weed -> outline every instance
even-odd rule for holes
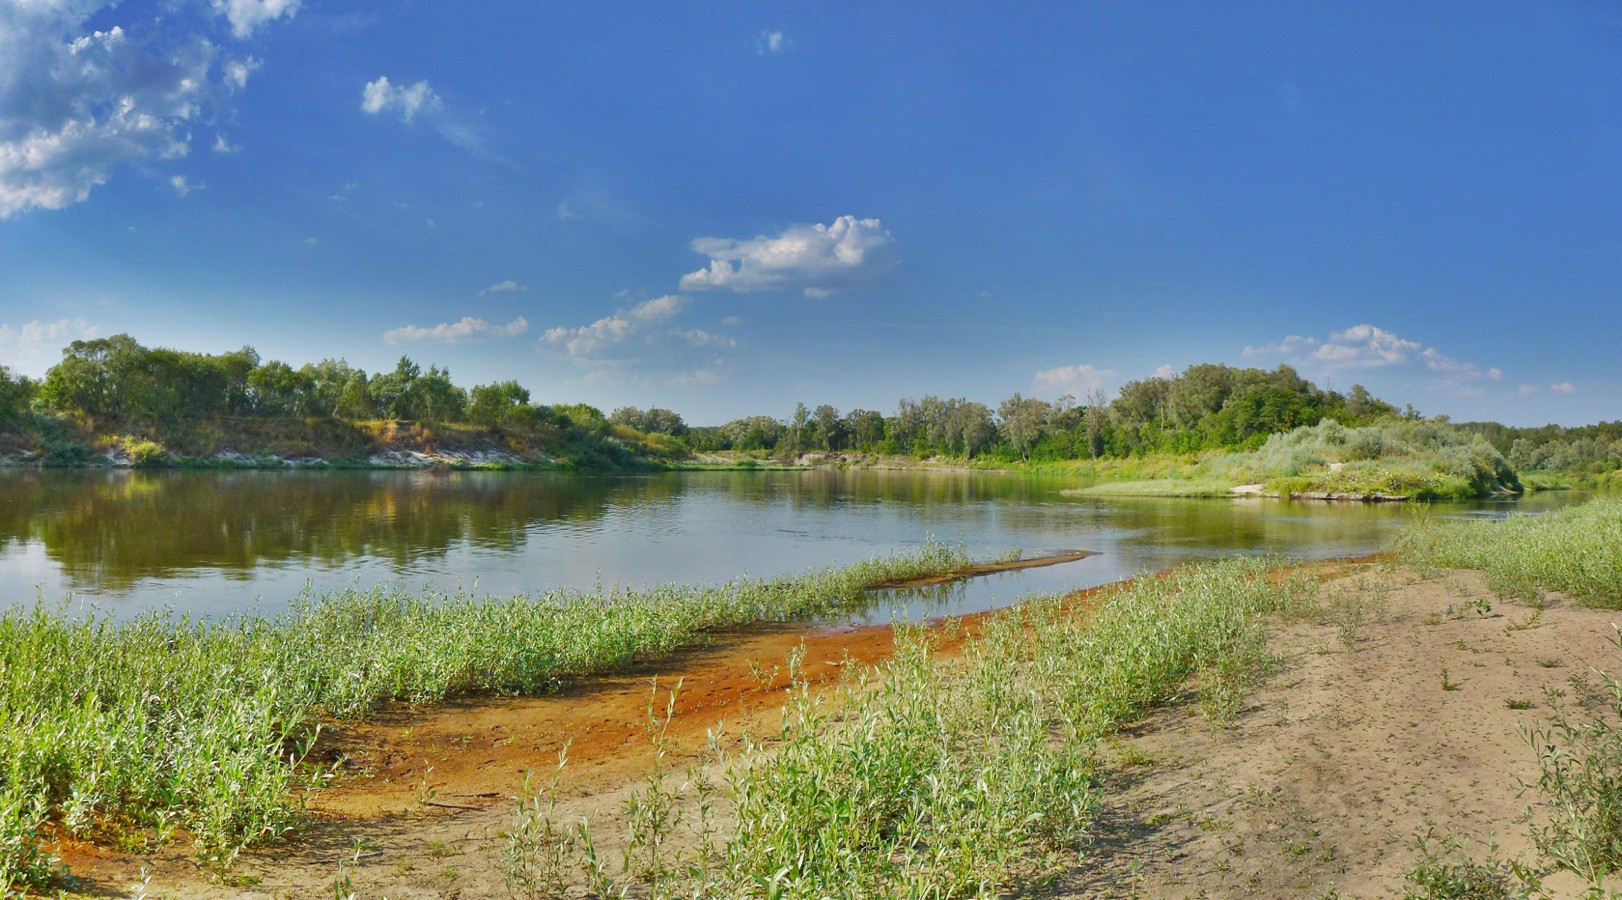
[[[1450,681],[1448,669],[1444,667],[1440,671],[1441,683],[1441,687],[1443,691],[1455,691],[1459,689],[1461,685],[1457,682]]]
[[[1422,860],[1404,873],[1405,887],[1404,896],[1413,900],[1517,900],[1535,895],[1542,890],[1537,874],[1516,862],[1505,862],[1500,858],[1498,845],[1489,839],[1485,860],[1477,861],[1470,856],[1470,838],[1460,836],[1450,830],[1440,840],[1440,847],[1435,846],[1437,838],[1433,827],[1417,839]]]
[[[1528,710],[1536,707],[1536,702],[1524,699],[1510,698],[1505,701],[1506,708],[1513,710]]]

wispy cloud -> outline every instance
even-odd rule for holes
[[[1116,372],[1111,369],[1096,367],[1088,362],[1082,364],[1053,368],[1036,373],[1033,379],[1033,386],[1036,393],[1054,398],[1067,394],[1079,399],[1084,399],[1095,391],[1100,392],[1115,378]]]
[[[1566,381],[1550,385],[1550,390],[1555,393],[1565,395],[1569,395],[1577,393],[1578,389],[1572,382]]]
[[[510,279],[489,285],[478,292],[481,296],[497,293],[512,292],[520,292],[526,290],[525,286],[513,280]]]
[[[420,118],[447,141],[475,155],[491,159],[495,159],[485,148],[483,139],[475,129],[448,108],[442,97],[424,79],[403,87],[392,83],[387,76],[381,76],[362,87],[361,110],[370,115],[389,113],[397,115],[403,124],[412,125]]]
[[[454,323],[444,323],[429,327],[409,325],[387,331],[383,336],[385,343],[393,345],[402,343],[430,341],[446,343],[459,343],[491,340],[514,337],[528,331],[528,323],[521,315],[506,325],[494,325],[483,319],[469,316]]]
[[[846,214],[828,225],[793,225],[776,236],[759,236],[749,239],[705,237],[692,241],[692,249],[711,258],[709,266],[681,277],[680,286],[683,290],[726,289],[736,293],[795,288],[810,297],[825,296],[833,291],[862,284],[891,269],[897,263],[894,238],[876,218],[860,219]]]
[[[793,45],[791,41],[781,29],[770,29],[760,33],[757,37],[756,44],[756,52],[762,56],[780,53],[791,49]]]
[[[74,340],[88,340],[97,336],[99,329],[80,316],[72,319],[64,318],[52,321],[33,320],[16,327],[0,322],[0,363],[11,367],[26,366],[52,353]]]
[[[631,381],[697,386],[714,383],[729,369],[727,359],[712,354],[739,346],[736,338],[698,328],[685,328],[676,322],[689,302],[683,295],[666,295],[625,308],[581,327],[553,327],[544,332],[538,343],[539,350],[560,355],[587,372],[585,380],[593,382],[618,382]],[[696,351],[705,351],[696,360]]]
[[[1330,334],[1326,340],[1292,334],[1278,342],[1258,347],[1246,346],[1243,352],[1245,357],[1280,357],[1296,365],[1326,371],[1387,368],[1422,367],[1434,375],[1432,388],[1455,392],[1473,390],[1472,385],[1482,381],[1499,381],[1503,376],[1501,369],[1495,367],[1484,369],[1474,363],[1459,360],[1431,347],[1370,324],[1360,324]]]
[[[191,184],[184,175],[176,175],[169,178],[169,183],[179,196],[184,197],[193,191],[202,189],[206,186],[199,184]]]

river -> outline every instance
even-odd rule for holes
[[[888,597],[865,617],[872,621],[971,611],[1009,604],[1024,595],[1087,587],[1190,560],[1248,552],[1317,558],[1371,553],[1416,513],[1408,504],[1292,503],[1270,500],[1069,499],[1059,494],[1074,481],[981,473],[840,471],[718,472],[598,475],[434,471],[220,472],[13,469],[0,472],[0,606],[59,604],[118,617],[164,609],[216,618],[238,612],[281,613],[302,592],[382,585],[501,595],[555,588],[717,582],[739,576],[793,573],[915,547],[930,539],[963,544],[977,560],[1019,549],[1026,557],[1073,548],[1099,552],[1081,561],[982,578],[946,589]],[[1554,509],[1578,498],[1568,494],[1541,494],[1522,500],[1432,505],[1428,515],[1498,515]]]

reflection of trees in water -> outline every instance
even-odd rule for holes
[[[243,578],[257,565],[283,562],[338,564],[363,556],[406,562],[427,555],[441,555],[458,542],[505,551],[523,545],[528,527],[541,522],[588,522],[601,518],[610,504],[656,500],[679,487],[659,480],[618,480],[519,473],[347,472],[293,473],[248,472],[232,473],[61,472],[32,470],[0,473],[0,544],[37,541],[70,578],[101,588],[122,589],[145,577],[168,577],[195,568],[213,568]]]
[[[1326,504],[1272,500],[1178,499],[1143,499],[1107,500],[1110,526],[1135,532],[1125,543],[1161,546],[1186,545],[1212,550],[1250,550],[1347,544],[1366,545],[1381,523],[1398,520],[1403,511],[1391,505],[1356,503]]]

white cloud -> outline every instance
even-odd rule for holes
[[[242,149],[241,145],[235,145],[230,143],[223,135],[217,134],[212,148],[213,152],[224,154],[234,154],[240,152]]]
[[[740,292],[780,289],[800,289],[812,298],[861,283],[895,266],[894,239],[878,219],[857,219],[846,214],[828,225],[795,225],[775,237],[763,236],[747,239],[706,237],[693,240],[692,249],[711,258],[709,267],[682,276],[679,286],[684,290],[724,289]]]
[[[453,343],[471,342],[513,337],[523,333],[528,330],[528,323],[521,315],[506,325],[493,325],[485,320],[470,316],[453,323],[443,323],[427,328],[411,325],[389,330],[383,335],[385,343],[392,344],[426,341]]]
[[[1085,398],[1094,391],[1102,391],[1104,386],[1117,375],[1114,370],[1097,368],[1091,364],[1083,364],[1053,368],[1036,373],[1032,383],[1038,393],[1056,397],[1068,394],[1076,398]]]
[[[564,200],[559,203],[555,210],[556,217],[561,221],[566,221],[575,220],[581,218],[580,214],[572,208],[569,200]]]
[[[195,126],[215,120],[215,108],[244,85],[259,62],[251,57],[220,62],[221,48],[193,29],[196,21],[167,9],[136,8],[109,0],[0,1],[0,219],[33,209],[61,209],[83,201],[122,164],[151,159],[183,157],[189,151]],[[266,19],[291,14],[297,4],[280,0],[258,4],[233,0],[239,35]],[[117,19],[95,30],[86,27],[93,18],[100,23]],[[215,9],[233,14],[218,0]],[[252,8],[264,7],[257,19]]]
[[[627,380],[693,386],[709,384],[720,379],[728,367],[725,358],[712,356],[716,351],[737,348],[737,339],[697,328],[682,328],[676,322],[689,300],[681,295],[667,295],[630,306],[581,327],[553,327],[542,334],[537,348],[560,355],[586,371],[585,381],[619,383]],[[704,362],[694,365],[695,350],[705,350]]]
[[[199,184],[194,185],[188,182],[184,175],[174,175],[169,180],[170,184],[180,197],[184,197],[193,191],[202,189],[206,186]]]
[[[212,4],[217,13],[224,15],[231,25],[233,35],[238,38],[248,38],[260,24],[283,17],[292,18],[301,7],[301,0],[213,0]]]
[[[511,292],[518,292],[526,290],[525,286],[520,284],[510,279],[493,284],[477,292],[482,296],[494,293]]]
[[[33,320],[14,328],[8,324],[0,323],[0,363],[12,367],[42,359],[51,352],[75,340],[88,340],[97,336],[99,330],[81,317],[70,319],[64,318],[53,321]]]
[[[1566,395],[1575,394],[1578,389],[1572,382],[1566,381],[1550,385],[1550,390],[1555,393]]]
[[[1434,389],[1459,392],[1471,390],[1470,384],[1484,380],[1502,380],[1502,370],[1496,367],[1483,370],[1478,365],[1453,358],[1436,349],[1370,324],[1360,324],[1331,334],[1325,341],[1293,334],[1279,342],[1259,347],[1246,346],[1243,352],[1244,357],[1281,357],[1296,365],[1324,371],[1422,366],[1436,375],[1431,385]]]
[[[1150,375],[1150,378],[1162,380],[1171,380],[1176,378],[1179,374],[1178,370],[1168,363],[1159,365]]]
[[[1521,397],[1530,396],[1538,392],[1539,388],[1535,385],[1531,384],[1520,384],[1517,389],[1516,394]]]
[[[547,330],[541,338],[540,345],[562,350],[576,363],[588,363],[603,355],[605,351],[634,337],[648,335],[650,326],[669,319],[677,313],[686,300],[679,295],[666,295],[637,305],[578,328],[555,327]]]
[[[720,322],[720,324],[731,327],[741,325],[744,321],[742,317],[735,315],[724,317]]]
[[[420,112],[432,113],[443,108],[442,99],[433,91],[425,79],[407,87],[394,86],[385,75],[374,80],[363,87],[361,108],[364,112],[375,115],[385,111],[399,112],[402,122],[411,123]]]
[[[730,336],[714,334],[701,329],[695,329],[681,332],[680,336],[691,345],[696,347],[711,346],[731,349],[736,347],[738,342]]]
[[[779,53],[792,48],[792,43],[781,30],[773,29],[764,31],[757,37],[756,46],[757,53],[761,55],[767,55]]]

